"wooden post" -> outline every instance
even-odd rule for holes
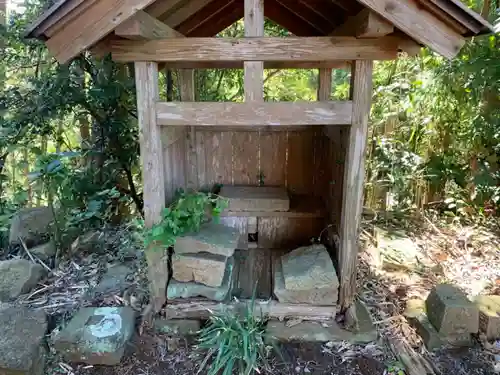
[[[372,78],[373,62],[366,60],[355,60],[352,66],[351,91],[353,106],[352,124],[349,131],[347,153],[343,185],[343,196],[340,229],[339,269],[340,275],[340,292],[339,301],[342,311],[348,310],[353,304],[356,291],[356,281],[358,246],[358,240],[362,210],[362,204],[365,170],[365,153],[369,114],[371,105],[372,87]]]
[[[185,147],[186,151],[185,169],[186,183],[188,189],[195,189],[199,188],[198,184],[197,167],[196,137],[195,126],[191,126],[186,129],[185,139],[186,141]],[[194,102],[195,100],[195,86],[194,69],[181,69],[179,72],[181,101]]]
[[[165,205],[165,185],[162,144],[160,129],[157,125],[155,103],[159,99],[158,78],[158,64],[153,62],[135,62],[135,74],[137,98],[137,105],[139,128],[139,134],[143,182],[144,216],[146,228],[150,228],[161,220],[162,212]],[[148,268],[154,311],[158,312],[166,300],[166,287],[168,279],[168,269],[165,251],[155,246],[151,246],[146,251],[146,257],[148,264]]]
[[[332,69],[326,68],[320,68],[318,75],[318,84],[317,101],[329,101],[331,95],[332,73]]]
[[[244,79],[245,101],[263,101],[263,70],[264,65],[262,61],[252,61],[254,62],[244,61]],[[263,0],[245,0],[244,5],[244,12],[245,34],[246,37],[262,37],[264,34],[264,7]]]

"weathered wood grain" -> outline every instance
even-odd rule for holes
[[[121,37],[132,40],[148,40],[168,38],[184,37],[184,36],[164,23],[155,18],[143,11],[138,11],[138,12],[115,28],[115,34]]]
[[[244,85],[245,101],[263,101],[263,93],[264,83],[263,79],[264,71],[264,66],[262,61],[244,61]],[[245,37],[260,37],[264,36],[264,0],[244,0],[244,17]]]
[[[273,37],[229,38],[182,38],[146,41],[134,41],[126,40],[113,42],[111,47],[114,61],[148,61],[169,62],[179,61],[289,61],[293,60],[302,61],[320,61],[368,59],[381,60],[393,59],[397,57],[398,47],[401,39],[397,37],[387,36],[382,38],[372,39],[359,39],[352,37],[289,37],[285,38]]]
[[[355,36],[359,38],[378,38],[389,34],[394,31],[394,26],[379,15],[366,8],[365,8],[355,16],[349,17],[346,22],[335,29],[330,35],[335,36]]]
[[[283,132],[261,132],[260,137],[260,161],[263,183],[267,186],[286,186],[286,171],[287,138],[287,133]]]
[[[352,103],[348,101],[332,101],[328,102],[266,102],[262,103],[256,102],[241,103],[221,102],[160,102],[156,104],[158,124],[172,126],[187,126],[191,125],[202,126],[259,126],[322,125],[335,125],[350,124],[352,116]]]
[[[185,164],[186,187],[189,189],[194,189],[198,187],[197,162],[198,156],[196,150],[196,131],[194,126],[190,126],[184,133],[185,141]],[[194,70],[190,69],[181,69],[179,72],[179,86],[181,98],[181,101],[186,101],[191,102],[195,101],[195,85]]]
[[[254,132],[233,132],[232,144],[233,146],[232,160],[233,180],[233,184],[238,185],[252,185],[254,186],[258,184],[259,166],[259,134]],[[220,155],[220,157],[229,157],[226,155]]]

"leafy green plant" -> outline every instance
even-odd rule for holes
[[[254,313],[255,302],[253,298],[246,306],[243,316],[238,316],[233,311],[224,310],[212,314],[206,326],[201,329],[198,341],[198,350],[208,351],[199,369],[198,374],[212,361],[207,375],[217,375],[221,370],[223,375],[232,374],[235,368],[240,375],[248,375],[255,372],[260,373],[260,369],[269,369],[267,358],[271,347],[266,344],[268,342],[265,330],[265,320],[262,316],[256,317]],[[281,353],[274,347],[278,354]],[[274,342],[269,339],[270,344]]]
[[[207,213],[210,212],[212,216],[217,218],[226,205],[226,201],[219,196],[211,193],[206,193],[198,191],[185,193],[183,190],[179,190],[176,198],[172,204],[163,210],[161,221],[146,232],[145,239],[146,246],[152,243],[159,243],[168,248],[174,245],[176,238],[187,232],[198,231],[201,225],[207,218]]]

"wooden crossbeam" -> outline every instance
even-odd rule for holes
[[[270,61],[264,62],[264,69],[315,69],[319,68],[336,69],[350,69],[350,61],[334,60],[336,61],[297,61]],[[189,61],[185,62],[167,62],[162,65],[172,69],[243,69],[244,65],[243,61]]]
[[[379,15],[366,8],[365,8],[355,16],[349,17],[347,21],[333,31],[330,35],[335,36],[354,36],[360,38],[378,38],[389,34],[394,31],[394,26]]]
[[[114,41],[111,48],[114,60],[123,62],[136,61],[178,62],[191,61],[315,61],[322,60],[326,61],[341,60],[384,60],[397,58],[397,54],[401,38],[388,36],[383,38],[373,39],[359,39],[352,37],[290,37],[286,38],[272,37],[232,38],[187,38],[167,39],[148,41]]]
[[[158,102],[156,106],[157,120],[158,125],[175,126],[271,126],[316,125],[344,125],[351,124],[352,114],[352,101],[326,101],[324,102],[248,102],[244,103],[222,102]]]
[[[167,38],[184,37],[184,36],[164,23],[155,18],[143,11],[139,11],[134,16],[118,26],[115,30],[115,34],[122,37],[133,40],[150,40]]]
[[[362,4],[392,23],[398,28],[418,42],[426,45],[433,50],[450,59],[457,55],[460,50],[465,43],[465,39],[449,26],[421,7],[413,0],[357,0]]]

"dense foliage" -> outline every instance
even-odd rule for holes
[[[94,57],[87,52],[66,65],[60,65],[51,57],[42,42],[22,38],[25,27],[48,4],[42,0],[26,0],[23,14],[12,12],[0,34],[0,229],[5,232],[10,215],[19,207],[51,204],[57,211],[62,233],[69,228],[85,228],[125,219],[131,215],[141,215],[143,208],[133,67]],[[416,57],[376,63],[374,78],[374,92],[369,141],[365,204],[376,208],[405,210],[436,208],[461,215],[494,214],[500,198],[499,182],[500,126],[499,116],[500,54],[498,35],[472,38],[457,58],[450,62],[426,50]],[[316,70],[265,70],[265,99],[274,101],[315,100],[317,84]],[[211,70],[197,71],[197,101],[243,101],[243,75],[241,70]],[[163,71],[161,76],[162,96],[167,100],[178,100],[177,71]],[[347,98],[349,90],[349,72],[342,70],[333,72],[332,97]],[[474,1],[467,5],[480,10],[494,21],[496,17],[495,2]],[[287,31],[266,20],[266,35],[285,36]],[[222,32],[221,36],[243,36],[241,21]],[[174,212],[166,210],[166,220],[173,223],[181,219],[173,218]]]

